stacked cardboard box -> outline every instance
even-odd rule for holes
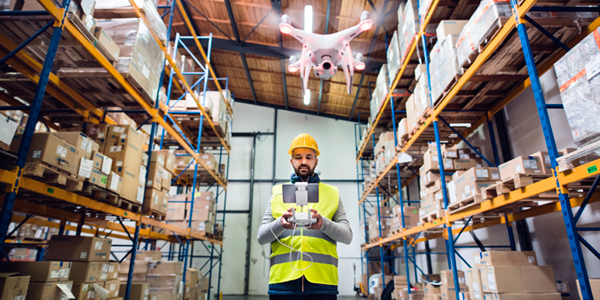
[[[157,300],[180,300],[183,296],[183,284],[182,280],[183,272],[183,263],[176,261],[149,261],[148,266],[147,281],[150,294],[153,300],[155,295]]]
[[[544,174],[544,170],[542,168],[538,159],[540,157],[532,156],[528,157],[520,156],[505,163],[501,164],[498,168],[500,172],[500,179],[505,180],[513,177],[519,174],[523,174],[540,175]]]
[[[104,142],[105,146],[103,154],[113,160],[113,164],[112,171],[121,177],[122,181],[120,194],[121,198],[134,202],[143,203],[146,169],[143,163],[143,135],[133,127],[125,125],[109,125],[106,130],[106,138]]]
[[[417,7],[417,0],[408,0],[407,2],[399,6],[398,17],[399,22],[398,26],[399,38],[400,62],[404,62],[407,56],[412,43],[414,43],[416,34],[419,33],[420,25]]]
[[[471,64],[474,58],[472,54],[477,53],[479,45],[481,45],[488,36],[489,33],[497,28],[497,24],[500,18],[510,17],[512,14],[510,4],[510,2],[494,0],[485,0],[480,3],[478,7],[462,30],[459,38],[456,44],[458,65],[460,67],[465,67]]]
[[[0,267],[3,271],[22,275],[28,277],[29,285],[24,290],[27,294],[27,299],[37,300],[50,299],[46,297],[58,295],[59,297],[63,294],[62,287],[70,292],[74,282],[70,281],[71,262],[61,261],[45,261],[43,262],[4,262],[0,263]],[[44,296],[42,292],[49,294]]]
[[[458,288],[460,296],[461,295],[459,299],[465,299],[465,295],[466,293],[468,298],[468,288],[466,284],[465,275],[464,271],[457,270],[459,288],[456,287],[456,283],[454,279],[454,275],[452,270],[445,270],[441,272],[441,295],[444,300],[456,300],[456,291]]]
[[[557,300],[561,299],[561,295],[557,291],[556,283],[554,277],[552,266],[538,266],[535,254],[535,252],[501,251],[492,251],[479,253],[474,255],[475,264],[470,273],[470,278],[469,293],[472,299],[530,299],[534,300],[541,299]]]
[[[11,300],[18,299],[22,300],[26,299],[30,280],[30,276],[26,275],[22,275],[18,273],[9,273],[3,270],[4,272],[0,273],[0,300]]]
[[[392,210],[388,207],[379,207],[379,216],[376,211],[374,214],[369,217],[368,228],[368,234],[370,239],[375,239],[380,237],[380,227],[381,229],[381,237],[386,237],[390,235],[391,226],[392,222]],[[381,219],[381,221],[378,220]]]
[[[483,201],[486,195],[482,195],[482,188],[486,187],[497,182],[500,178],[499,172],[498,168],[493,168],[475,167],[477,168],[472,168],[464,172],[457,172],[453,175],[451,187],[452,187],[453,191],[448,191],[454,193],[454,195],[449,197],[452,203],[459,202],[464,200],[473,198],[476,203]]]
[[[425,283],[423,290],[424,294],[424,300],[442,300],[442,290],[440,285],[438,284],[429,283]]]
[[[408,206],[404,206],[404,214],[405,230],[413,227],[418,226],[419,220],[419,209],[414,207]],[[391,231],[398,231],[402,229],[402,213],[399,205],[393,206],[393,212],[391,226]]]
[[[168,196],[171,185],[172,174],[168,171],[169,169],[174,170],[174,156],[169,150],[156,150],[152,152],[151,159],[149,163],[149,170],[146,183],[146,191],[144,201],[144,212],[158,212],[167,215]]]
[[[370,120],[375,121],[378,114],[381,106],[386,98],[390,90],[388,72],[388,68],[386,64],[383,64],[377,77],[376,82],[376,86],[371,95],[370,110]]]
[[[436,34],[438,39],[431,51],[431,58],[430,68],[432,93],[432,97],[434,101],[438,100],[444,91],[448,89],[455,80],[457,75],[461,75],[463,72],[462,68],[459,68],[456,53],[456,43],[463,28],[467,21],[453,20],[445,20],[440,22],[436,30]]]
[[[378,174],[383,171],[388,164],[392,161],[396,153],[395,148],[394,131],[388,131],[380,134],[374,149],[374,153],[376,165],[375,166],[377,175]]]
[[[600,51],[600,29],[596,29],[582,40],[559,60],[555,63],[554,67],[562,101],[564,108],[574,141],[580,147],[593,142],[597,141],[600,136],[600,127],[597,121],[597,116],[596,112],[600,104],[600,96],[597,91],[600,84],[600,76],[597,76],[597,68],[590,67],[597,64],[597,58]],[[583,71],[584,75],[587,69],[587,76],[581,76]]]
[[[192,201],[192,193],[175,195],[169,198],[167,213],[167,221],[175,226],[186,229],[188,228],[190,217],[192,221],[192,230],[195,231],[209,233],[214,233],[214,228],[216,217],[216,202],[212,191],[207,192],[196,192]]]
[[[185,287],[184,300],[205,300],[208,288],[208,278],[202,276],[202,272],[194,268],[188,268],[186,271],[186,278]]]

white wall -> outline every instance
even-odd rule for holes
[[[354,123],[291,112],[278,110],[276,157],[276,179],[288,179],[293,172],[287,151],[293,138],[301,133],[309,133],[317,140],[321,153],[317,170],[321,172],[321,179],[356,179],[356,172],[354,142]],[[242,294],[244,287],[244,273],[246,249],[247,214],[227,214],[225,223],[222,291],[226,294]],[[265,295],[268,290],[270,245],[260,246],[256,240],[256,233],[268,204],[271,193],[272,183],[257,182],[254,187],[253,216],[251,223],[251,259],[249,293],[256,295]],[[338,244],[339,268],[340,279],[339,284],[340,295],[353,295],[353,282],[351,277],[353,264],[360,268],[360,246],[361,240],[356,233],[359,232],[356,183],[340,182],[330,182],[339,188],[341,197],[353,230],[355,237],[350,245]],[[274,132],[274,109],[239,103],[235,103],[233,132]],[[233,137],[229,176],[230,180],[250,178],[250,160],[252,144],[252,137]],[[263,135],[256,142],[255,179],[272,180],[273,136]],[[248,209],[250,187],[248,183],[230,182],[227,199],[227,210],[243,210]],[[222,209],[222,200],[218,210]]]

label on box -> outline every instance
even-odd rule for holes
[[[589,62],[585,64],[585,67],[587,79],[589,81],[600,72],[600,55],[596,54]]]
[[[116,289],[116,284],[114,283],[112,283],[109,288],[110,291],[115,291]]]
[[[517,173],[521,173],[523,171],[521,165],[519,164],[515,166],[515,172]]]
[[[533,263],[537,262],[536,261],[534,256],[528,256],[528,262],[533,264]]]
[[[112,176],[109,188],[110,189],[114,191],[116,191],[118,187],[119,179],[119,178],[116,174],[112,174],[114,175]]]
[[[68,279],[70,271],[70,267],[68,268],[64,268],[59,270],[58,273],[59,273],[58,275],[60,279]]]
[[[14,297],[14,300],[25,300],[26,296],[27,295],[18,295]]]
[[[476,169],[476,175],[477,179],[482,179],[487,178],[489,177],[489,173],[487,169]]]
[[[534,170],[538,169],[537,166],[537,160],[535,159],[531,159],[529,160],[523,160],[523,162],[524,168],[528,169],[532,169]]]
[[[488,271],[487,275],[488,279],[488,287],[491,291],[495,291],[496,289],[496,285],[494,273]]]
[[[149,78],[150,72],[150,71],[144,64],[142,67],[142,74],[147,78]]]
[[[470,185],[466,185],[465,187],[465,191],[466,197],[469,197],[471,194],[471,187]]]
[[[57,270],[56,271],[54,270],[50,272],[50,278],[52,279],[59,278],[59,272],[61,271]]]
[[[119,126],[117,127],[113,127],[113,131],[116,133],[124,133],[125,129],[125,127],[123,126]]]
[[[122,139],[126,139],[127,138],[127,134],[124,133],[120,135],[121,140]]]
[[[100,279],[103,281],[105,281],[107,278],[108,273],[101,273]]]
[[[103,243],[102,241],[99,241],[95,242],[95,244],[94,249],[97,250],[102,250]]]
[[[497,173],[492,173],[491,176],[492,179],[499,179],[499,174]]]
[[[75,299],[75,297],[71,291],[71,287],[65,284],[60,284],[60,282],[57,286],[63,293],[66,297],[68,299]],[[62,297],[61,298],[62,300]]]
[[[93,160],[89,160],[84,157],[81,158],[80,166],[79,170],[78,175],[81,176],[85,178],[90,178],[93,166]]]
[[[477,299],[481,299],[481,294],[478,282],[472,282],[472,287],[474,294],[474,298]]]
[[[109,148],[109,152],[118,152],[122,151],[122,146],[120,145],[118,146],[112,146]]]
[[[101,169],[102,173],[109,175],[110,175],[110,173],[112,165],[112,158],[105,156],[104,157]]]
[[[34,152],[33,150],[32,158],[40,158],[41,156],[42,151],[40,150],[35,150]]]
[[[82,259],[86,259],[87,257],[87,252],[82,251],[80,254],[80,258]]]
[[[109,291],[96,283],[94,283],[93,286],[94,291],[99,295],[101,299],[106,299],[109,293]]]
[[[118,167],[122,167],[123,165],[123,161],[116,161],[116,166]]]
[[[138,187],[138,191],[136,197],[136,201],[140,203],[143,203],[144,193],[144,188],[145,187],[142,186]]]
[[[57,154],[62,157],[65,158],[67,153],[67,149],[61,145],[58,145],[57,147],[56,154]]]

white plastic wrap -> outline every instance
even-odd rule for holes
[[[458,66],[467,66],[471,64],[470,56],[478,50],[479,45],[481,45],[488,36],[489,33],[496,28],[498,19],[501,17],[508,17],[512,16],[510,4],[509,0],[483,0],[475,11],[462,31],[456,45],[457,50]]]
[[[392,80],[395,79],[397,74],[400,69],[401,65],[399,43],[398,31],[395,31],[392,37],[389,41],[389,46],[387,52],[387,57],[388,75]]]
[[[578,146],[597,141],[600,137],[600,122],[598,122],[598,115],[600,115],[600,32],[598,29],[586,37],[559,60],[555,63],[554,67],[557,77],[557,81],[568,122],[570,126],[574,141]]]
[[[125,73],[134,78],[137,84],[147,95],[153,101],[155,101],[158,93],[160,76],[162,71],[164,59],[164,53],[154,39],[146,25],[138,19],[116,19],[112,20],[100,20],[98,24],[113,40],[121,49],[121,56],[116,69],[121,73]]]
[[[381,68],[378,76],[376,82],[376,86],[372,93],[371,98],[371,103],[370,112],[371,120],[375,120],[376,117],[384,100],[390,89],[389,84],[389,80],[387,74],[388,69],[387,64],[383,64]]]
[[[167,29],[165,23],[158,12],[156,8],[156,4],[151,1],[148,0],[144,1],[143,10],[145,16],[148,21],[150,29],[154,32],[163,43],[163,45],[166,45],[167,37]]]
[[[436,101],[442,94],[445,89],[449,87],[456,75],[463,73],[462,68],[458,67],[455,44],[458,39],[458,35],[449,35],[439,39],[432,49],[430,56],[431,61],[430,66],[432,93],[433,100]]]
[[[420,27],[419,17],[418,19],[417,3],[416,0],[408,0],[405,5],[403,17],[402,16],[403,22],[399,26],[398,30],[400,46],[400,61],[403,62],[408,54],[410,47],[415,40],[415,36],[418,32]]]
[[[423,23],[428,12],[433,2],[433,0],[419,0],[419,10],[420,22]]]
[[[426,108],[431,107],[431,102],[430,93],[427,73],[421,75],[414,90],[415,110],[418,116],[421,116],[424,112]]]

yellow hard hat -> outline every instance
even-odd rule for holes
[[[289,151],[288,150],[289,155],[292,155],[294,150],[298,148],[308,148],[313,150],[316,151],[316,156],[319,156],[320,154],[316,140],[311,136],[309,134],[303,133],[294,138],[291,144]]]

